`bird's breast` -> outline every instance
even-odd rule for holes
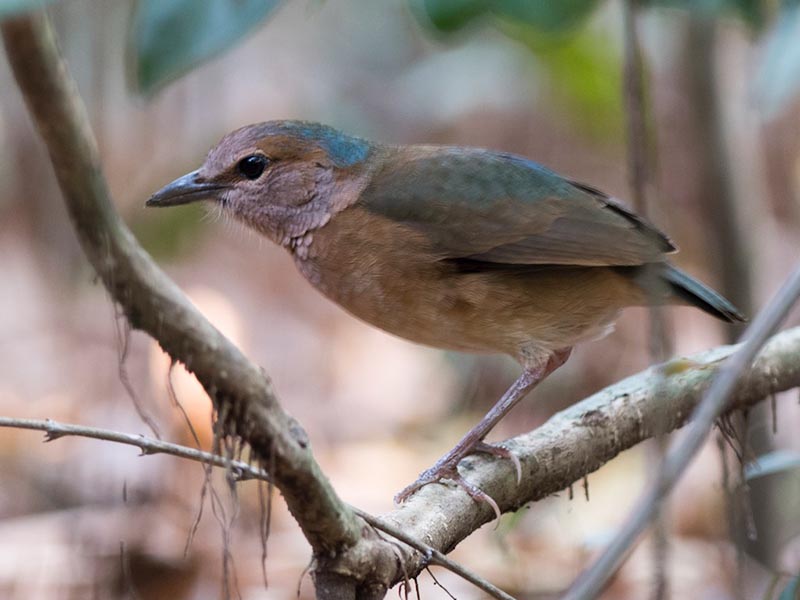
[[[611,322],[620,308],[631,303],[626,295],[629,286],[609,269],[597,268],[541,269],[526,275],[496,271],[463,273],[437,255],[423,234],[404,224],[381,217],[357,207],[351,207],[335,216],[325,226],[304,237],[303,251],[294,253],[296,263],[305,277],[324,294],[357,317],[395,335],[426,345],[463,351],[508,353],[517,356],[526,348],[558,349],[598,335]]]

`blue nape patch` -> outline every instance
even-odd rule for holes
[[[368,141],[345,134],[329,126],[313,123],[296,122],[287,124],[294,134],[309,140],[317,142],[327,153],[337,167],[349,167],[366,159],[369,153],[370,145]]]

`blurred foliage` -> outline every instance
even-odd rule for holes
[[[492,22],[508,35],[524,44],[536,54],[554,85],[559,103],[566,103],[592,134],[604,135],[620,127],[621,109],[618,94],[620,61],[605,40],[578,28],[603,3],[599,0],[409,0],[419,21],[429,28],[445,33],[457,31],[476,21]],[[279,4],[281,0],[209,0],[199,3],[189,0],[138,0],[136,9],[131,43],[136,87],[145,94],[152,94],[169,82],[228,48],[266,19]],[[766,36],[765,51],[757,74],[756,89],[766,116],[775,116],[800,92],[800,1],[784,0],[780,14]],[[699,11],[714,17],[736,15],[756,30],[765,25],[764,3],[759,0],[639,0],[642,6]],[[39,7],[53,0],[0,0],[0,17],[22,10]]]
[[[0,0],[0,18],[2,18],[22,11],[36,9],[55,1],[56,0]]]
[[[411,0],[422,9],[415,12],[418,16],[423,14],[425,23],[442,32],[452,32],[462,28],[479,17],[491,16],[534,27],[542,32],[559,32],[574,28],[584,22],[601,2],[597,0],[563,0],[556,2],[549,0]],[[736,15],[755,28],[763,24],[763,13],[761,0],[638,0],[643,7],[659,7],[700,11],[712,16]]]
[[[782,111],[800,92],[800,1],[786,1],[772,29],[767,33],[762,59],[758,69],[755,83],[760,102],[766,116],[771,117]]]
[[[132,47],[135,63],[136,84],[139,90],[150,95],[191,68],[225,50],[258,25],[280,4],[280,0],[206,0],[202,2],[191,0],[140,0],[137,4],[132,35]]]
[[[543,33],[527,25],[509,21],[499,24],[505,34],[521,43],[534,53],[539,65],[549,80],[553,106],[564,106],[584,131],[599,138],[612,139],[620,136],[622,132],[623,105],[620,92],[622,84],[621,54],[619,47],[610,39],[607,31],[585,28],[571,35]]]
[[[544,31],[561,31],[578,25],[589,15],[597,4],[598,0],[563,0],[556,2],[549,0],[420,0],[422,11],[417,10],[416,14],[424,13],[430,24],[440,31],[449,32],[462,28],[479,16],[491,15],[531,26]]]
[[[800,576],[792,577],[784,589],[779,596],[778,600],[797,600],[800,596]]]
[[[137,239],[147,252],[157,259],[162,260],[174,259],[196,243],[202,237],[202,230],[206,228],[209,219],[204,217],[209,210],[201,204],[189,204],[180,210],[170,211],[141,211],[136,214],[140,217],[130,223],[131,228]]]
[[[436,29],[445,32],[451,32],[461,29],[478,17],[486,15],[493,3],[492,0],[418,0],[415,4],[412,0],[412,5],[415,14],[424,25],[431,25]]]
[[[568,0],[557,2],[546,0],[410,0],[415,14],[423,26],[448,35],[476,23],[490,23],[531,50],[549,80],[553,106],[564,106],[584,131],[597,138],[617,138],[622,131],[623,108],[620,96],[622,72],[620,46],[609,36],[608,28],[581,27],[603,3],[598,0]],[[640,0],[642,6],[702,11],[712,16],[736,15],[753,27],[759,26],[763,17],[759,0]]]
[[[763,25],[764,18],[763,3],[759,0],[641,0],[642,6],[670,8],[695,11],[703,13],[711,17],[737,16],[753,28],[758,28]]]

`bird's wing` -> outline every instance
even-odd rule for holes
[[[614,199],[591,187],[570,181],[531,161],[517,156],[477,149],[416,146],[395,149],[362,193],[359,203],[370,211],[418,230],[426,236],[434,253],[442,258],[464,258],[482,262],[521,265],[558,265],[613,266],[636,265],[663,260],[663,254],[676,249],[667,237]]]

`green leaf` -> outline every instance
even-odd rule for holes
[[[39,9],[43,8],[47,4],[54,2],[56,0],[0,0],[0,19],[17,13]]]
[[[749,480],[790,470],[800,468],[800,453],[784,450],[775,450],[759,457],[745,468],[745,479]]]
[[[529,25],[541,31],[550,32],[557,32],[572,28],[580,24],[590,15],[597,4],[599,0],[495,0],[492,12],[500,17]]]
[[[542,73],[550,81],[541,87],[550,95],[549,100],[558,111],[566,113],[584,131],[598,139],[607,139],[619,134],[623,129],[623,109],[620,91],[622,87],[621,74],[621,56],[608,31],[586,27],[573,34],[545,34],[530,26],[506,24],[502,29],[505,34],[526,46],[535,56]]]
[[[422,0],[422,8],[430,23],[437,29],[444,32],[451,32],[462,28],[475,18],[486,13],[492,4],[492,0]]]
[[[759,27],[763,24],[764,14],[761,0],[644,0],[644,6],[684,9],[699,12],[712,17],[723,17],[729,15],[737,15],[748,24],[753,27]]]
[[[138,0],[135,17],[132,41],[136,67],[136,83],[142,92],[150,94],[198,64],[210,58],[231,46],[262,21],[278,6],[280,0],[145,0]]]
[[[440,31],[451,32],[460,29],[478,17],[490,14],[509,22],[531,26],[541,31],[550,32],[561,31],[575,26],[584,20],[598,4],[599,0],[421,0],[423,10],[431,24]]]
[[[774,117],[784,109],[800,92],[800,2],[787,2],[772,29],[767,35],[760,64],[757,69],[756,88],[760,104],[766,117]]]

